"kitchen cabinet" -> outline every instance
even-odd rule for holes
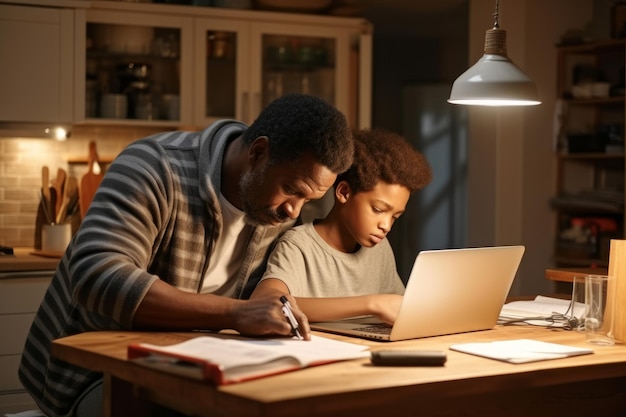
[[[0,78],[0,89],[2,96],[0,103],[0,122],[70,122],[73,117],[73,72],[74,10],[70,8],[40,7],[35,6],[0,4]]]
[[[219,118],[235,118],[250,123],[267,104],[277,97],[289,93],[312,94],[333,103],[347,115],[353,127],[370,127],[370,66],[371,32],[366,23],[359,19],[349,19],[308,17],[301,23],[292,23],[293,15],[269,14],[270,18],[263,20],[236,19],[229,21],[223,19],[195,18],[196,60],[195,74],[201,74],[196,80],[195,119],[198,124],[205,125]]]
[[[624,194],[625,189],[624,172],[624,99],[625,55],[626,39],[610,39],[581,44],[557,46],[558,61],[557,66],[558,128],[556,139],[556,196],[551,200],[556,215],[555,263],[557,267],[606,267],[608,263],[610,238],[624,238]]]
[[[353,127],[369,127],[371,115],[371,25],[364,19],[272,12],[158,4],[93,1],[84,9],[76,10],[75,74],[86,74],[75,79],[75,121],[87,124],[158,125],[175,127],[182,126],[203,127],[218,119],[233,118],[250,123],[271,100],[286,93],[297,92],[319,96],[333,103],[345,113]]]
[[[85,74],[81,77],[76,77],[75,96],[76,109],[75,120],[95,124],[143,124],[171,126],[183,124],[191,124],[192,120],[187,116],[191,113],[192,77],[192,17],[182,15],[93,8],[76,10],[76,74]],[[178,108],[175,112],[169,111],[167,106],[176,99]]]
[[[22,271],[0,272],[0,332],[1,336],[0,341],[0,387],[0,415],[19,412],[37,408],[36,404],[22,386],[18,378],[17,372],[24,344],[33,319],[52,277],[54,270]]]

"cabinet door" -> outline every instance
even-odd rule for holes
[[[68,122],[72,121],[73,77],[73,10],[51,8],[5,5],[0,5],[0,89],[2,96],[0,103],[0,120],[16,122]]]
[[[219,119],[229,118],[249,122],[251,118],[250,109],[251,93],[249,81],[249,72],[251,68],[251,61],[248,55],[249,47],[249,23],[241,21],[231,21],[205,18],[195,20],[195,55],[194,104],[196,125],[202,128]]]
[[[17,374],[22,351],[33,319],[49,285],[54,271],[31,271],[23,273],[0,272],[0,335],[0,370],[0,414],[16,412],[27,407],[34,407],[34,403],[26,396]]]
[[[190,123],[192,72],[192,18],[179,16],[154,15],[147,13],[120,12],[88,9],[77,13],[76,62],[76,97],[76,119],[99,124],[143,124],[173,126]]]
[[[303,93],[318,96],[334,104],[345,113],[353,127],[369,127],[370,120],[371,60],[371,35],[354,26],[343,28],[337,25],[327,25],[312,23],[301,24],[198,18],[195,22],[195,66],[196,82],[194,90],[197,126],[205,126],[219,118],[234,118],[251,124],[264,107],[277,97],[290,93]]]
[[[252,60],[251,87],[253,100],[251,102],[251,114],[256,115],[275,98],[288,93],[297,93],[310,94],[322,98],[332,103],[347,115],[350,113],[350,94],[356,92],[349,87],[357,77],[351,78],[351,67],[350,30],[333,27],[322,27],[315,25],[278,24],[268,23],[257,23],[252,26],[252,46],[250,54]]]

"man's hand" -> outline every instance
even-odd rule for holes
[[[276,291],[267,291],[262,294],[258,294],[250,300],[238,302],[234,308],[234,312],[236,328],[242,335],[277,335],[292,336],[292,328],[282,310],[283,304],[279,298],[283,295],[289,300],[293,314],[297,320],[299,325],[298,330],[305,340],[310,340],[310,329],[307,317],[303,313],[298,306],[296,300],[288,294],[284,294]]]

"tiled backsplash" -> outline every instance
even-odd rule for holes
[[[68,162],[87,158],[91,139],[96,142],[98,155],[101,160],[113,159],[129,142],[166,129],[160,128],[97,127],[79,126],[73,128],[71,138],[63,142],[47,139],[17,138],[0,138],[0,245],[15,247],[33,247],[34,241],[35,225],[41,185],[41,167],[47,164],[50,170],[50,180],[54,179],[58,168],[62,168],[79,181],[87,167],[87,163],[72,163]]]

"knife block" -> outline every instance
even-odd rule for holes
[[[608,275],[614,278],[609,283],[607,291],[607,301],[613,303],[613,308],[608,310],[613,314],[612,326],[613,328],[613,336],[616,342],[626,343],[626,240],[611,239],[610,244],[610,249]]]

